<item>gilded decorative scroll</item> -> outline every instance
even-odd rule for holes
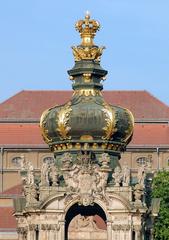
[[[106,125],[103,129],[105,133],[105,136],[102,137],[102,139],[107,140],[109,140],[112,136],[117,130],[115,126],[116,126],[115,112],[109,104],[105,103],[104,104],[104,108],[101,110],[103,111],[105,115],[105,119]]]
[[[67,104],[62,107],[61,108],[57,115],[57,121],[56,121],[58,126],[56,130],[59,132],[60,138],[62,140],[69,139],[71,138],[68,134],[71,128],[68,125],[68,123],[71,111],[72,111],[71,104],[69,101]]]
[[[101,56],[105,47],[94,47],[96,46],[90,47],[84,47],[86,48],[79,46],[75,47],[72,47],[73,51],[73,53],[75,61],[88,60],[94,60],[96,62],[100,62]]]
[[[45,142],[48,144],[49,143],[52,141],[49,137],[48,135],[48,131],[49,130],[45,129],[46,121],[47,116],[50,111],[50,109],[48,109],[44,111],[40,119],[40,126],[41,132]]]
[[[125,131],[126,135],[125,139],[124,139],[126,143],[127,141],[130,137],[131,137],[133,133],[134,123],[134,117],[132,113],[127,109],[125,109],[125,113],[128,117],[129,121],[128,119],[128,129]]]

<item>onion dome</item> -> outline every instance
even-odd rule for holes
[[[90,19],[90,15],[86,14],[85,19],[77,22],[75,26],[76,29],[80,34],[82,41],[80,45],[72,47],[75,61],[75,65],[68,73],[72,82],[72,87],[74,91],[71,100],[60,106],[56,106],[47,110],[41,115],[40,125],[44,139],[54,153],[59,153],[67,151],[72,151],[76,152],[84,150],[96,152],[119,152],[125,149],[126,145],[130,142],[133,132],[134,120],[133,116],[129,110],[117,106],[113,106],[106,102],[102,95],[102,91],[103,87],[102,83],[108,72],[102,68],[100,64],[100,60],[104,49],[104,47],[99,47],[95,45],[93,40],[96,33],[100,28],[100,24],[96,21]]]

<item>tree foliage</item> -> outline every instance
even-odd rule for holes
[[[156,219],[154,227],[155,237],[156,240],[169,240],[169,171],[160,171],[153,180],[153,186],[152,197],[155,198],[159,198],[161,199],[160,204],[160,208],[158,217]]]

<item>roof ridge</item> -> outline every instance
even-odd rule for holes
[[[129,90],[116,90],[118,89],[114,90],[113,89],[111,90],[103,89],[103,91],[110,92],[114,91],[115,92],[146,92],[146,90],[131,90],[133,89]]]
[[[22,92],[71,92],[74,90],[70,89],[54,89],[56,90],[50,89],[52,90],[47,89],[45,90],[43,89],[39,90],[41,89],[35,90],[37,89],[30,90],[32,89],[25,89],[27,90],[22,90],[17,93],[13,95],[12,96],[12,97],[17,95]],[[101,91],[112,92],[147,92],[147,91],[143,89],[144,90],[131,90],[133,89],[129,90],[111,89],[112,90],[104,89]]]
[[[62,91],[66,92],[70,92],[74,90],[63,90],[59,89],[57,90],[22,90],[25,92],[59,92],[57,91],[64,92]]]
[[[24,90],[22,90],[20,91],[8,98],[4,101],[0,103],[0,106],[5,103],[19,95],[24,92],[26,91]]]
[[[150,93],[152,92],[146,91],[149,95],[161,104],[166,106],[168,109],[169,112],[169,105],[168,105],[157,97],[155,96],[153,95],[155,94]]]

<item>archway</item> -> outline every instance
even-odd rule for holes
[[[100,240],[107,240],[107,233],[106,216],[103,210],[99,205],[95,203],[91,206],[79,206],[77,203],[75,204],[69,208],[65,217],[65,240],[84,240],[82,239],[89,240],[94,240],[98,239],[98,234]]]

